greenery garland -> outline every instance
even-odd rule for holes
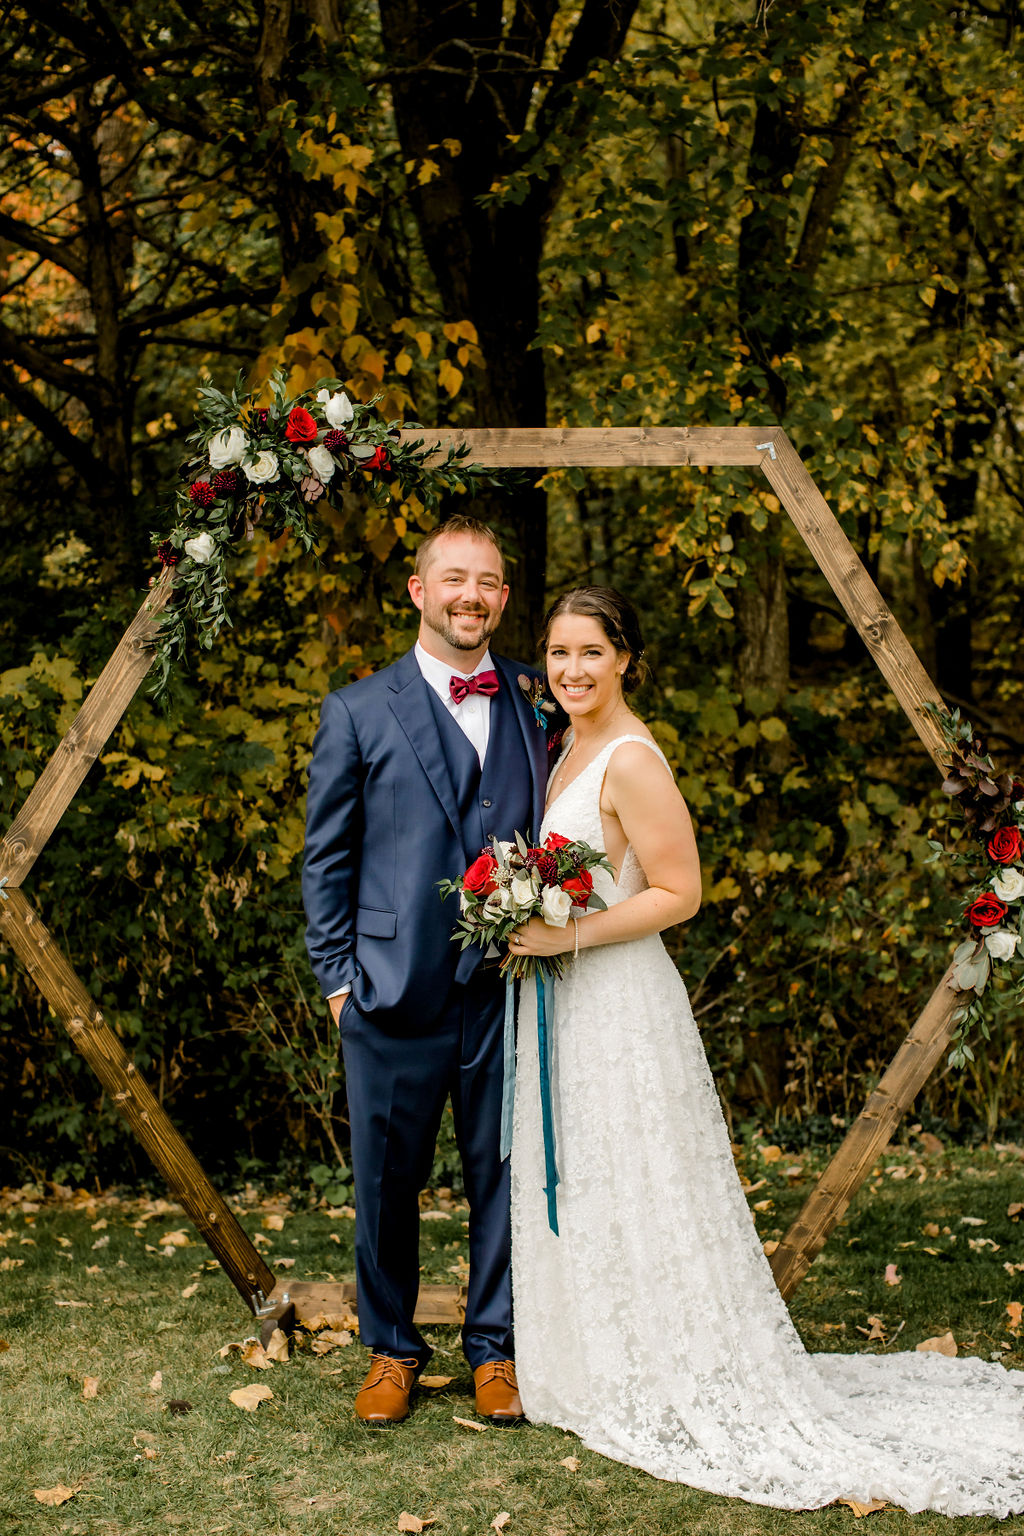
[[[195,427],[186,440],[192,452],[182,469],[182,484],[175,496],[174,525],[169,534],[153,534],[159,564],[175,569],[175,589],[161,620],[151,692],[158,698],[165,695],[175,665],[184,662],[192,635],[202,649],[211,649],[222,628],[231,626],[225,565],[240,540],[252,540],[255,525],[264,525],[272,539],[289,530],[308,554],[314,552],[320,536],[313,508],[341,487],[357,489],[375,504],[410,503],[417,511],[436,512],[444,494],[455,491],[474,493],[481,485],[508,486],[521,476],[467,464],[468,446],[450,447],[444,459],[427,467],[423,441],[401,442],[402,427],[420,430],[418,423],[385,422],[374,410],[379,394],[365,404],[351,400],[338,379],[328,378],[290,399],[283,370],[276,369],[269,380],[269,404],[259,405],[261,390],[244,391],[241,373],[229,395],[209,386],[200,387]]]
[[[951,799],[950,810],[961,822],[954,834],[958,844],[951,849],[936,841],[928,840],[933,852],[928,864],[944,857],[967,870],[971,881],[962,917],[970,935],[959,944],[953,956],[952,987],[968,999],[952,1015],[957,1028],[949,1063],[958,1067],[975,1058],[967,1039],[975,1028],[985,1040],[991,1037],[981,997],[991,978],[1002,971],[1014,976],[1019,1002],[1024,1003],[1024,867],[1024,782],[1014,774],[999,774],[973,726],[956,710],[951,714],[934,705],[928,706],[949,748],[949,762],[942,790]]]

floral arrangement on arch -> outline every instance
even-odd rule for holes
[[[402,442],[402,426],[418,430],[419,423],[385,422],[374,409],[378,395],[365,404],[351,400],[338,379],[326,378],[294,397],[288,397],[283,369],[276,369],[269,379],[269,402],[260,404],[260,390],[244,391],[241,373],[230,395],[210,386],[200,387],[195,427],[186,439],[190,452],[175,499],[174,525],[169,534],[154,534],[157,559],[164,568],[173,568],[175,589],[160,622],[153,694],[165,694],[173,668],[185,658],[192,633],[201,648],[210,649],[222,628],[229,625],[225,563],[240,541],[251,541],[256,525],[264,525],[273,538],[289,530],[310,554],[320,539],[313,508],[343,488],[356,489],[377,505],[415,500],[426,513],[435,510],[446,491],[474,491],[482,485],[507,485],[519,476],[490,472],[465,462],[469,447],[452,448],[437,462],[422,442]]]
[[[953,1014],[957,1030],[949,1064],[961,1067],[974,1056],[967,1039],[974,1027],[987,1040],[989,1031],[981,998],[997,967],[1004,967],[1010,976],[1022,963],[1024,947],[1024,781],[1012,774],[998,774],[973,726],[956,711],[950,714],[930,705],[930,711],[942,730],[951,757],[943,787],[964,827],[953,851],[929,839],[933,854],[930,863],[944,856],[967,870],[971,880],[962,916],[970,934],[955,949],[950,986],[969,997]],[[1024,972],[1018,972],[1015,983],[1024,1002]]]

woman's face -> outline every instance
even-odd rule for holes
[[[546,664],[549,686],[555,699],[570,717],[598,714],[622,700],[622,678],[628,666],[629,654],[615,650],[598,619],[586,615],[566,614],[556,618],[551,625],[546,652]]]

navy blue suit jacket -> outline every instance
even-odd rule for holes
[[[393,665],[326,696],[310,769],[303,890],[308,920],[306,939],[313,968],[325,996],[349,985],[358,1011],[391,1030],[420,1029],[441,1013],[454,978],[460,952],[450,937],[459,912],[454,897],[442,903],[436,882],[460,875],[481,849],[464,847],[456,796],[425,680],[412,650]],[[533,824],[524,833],[540,831],[547,779],[547,739],[516,681],[524,667],[491,655],[522,732],[532,783]],[[510,837],[514,828],[500,827],[496,835]]]

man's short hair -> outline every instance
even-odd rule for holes
[[[504,556],[500,542],[494,530],[481,520],[469,515],[456,514],[444,521],[425,535],[417,548],[414,569],[416,575],[422,577],[430,561],[432,552],[439,539],[449,536],[467,535],[487,541],[495,547],[504,577]]]

